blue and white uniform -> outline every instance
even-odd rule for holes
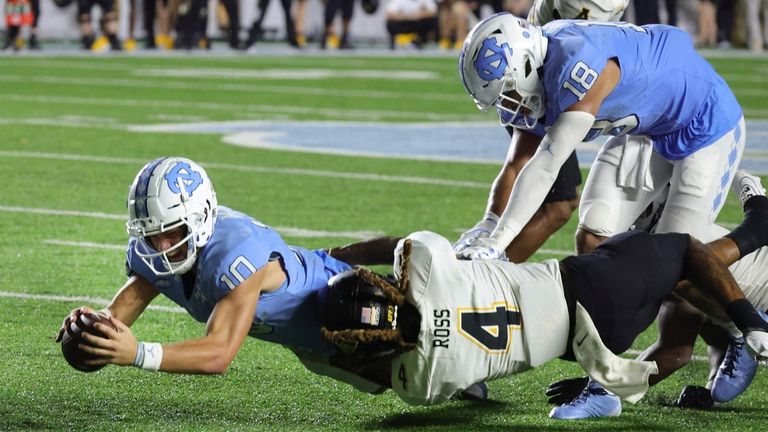
[[[637,26],[625,23],[600,23],[584,21],[565,20],[553,22],[541,27],[548,41],[542,80],[546,97],[544,128],[551,126],[565,110],[582,99],[612,58],[619,64],[621,77],[614,90],[604,99],[586,140],[591,140],[600,135],[612,135],[602,148],[585,184],[580,207],[580,227],[595,234],[609,236],[626,230],[663,187],[671,183],[670,197],[658,227],[658,232],[684,232],[702,237],[721,209],[730,183],[743,153],[745,134],[742,111],[735,97],[724,81],[694,49],[689,35],[678,28],[661,25]]]
[[[279,260],[286,276],[286,281],[278,290],[261,294],[253,319],[250,336],[281,344],[292,348],[327,354],[334,352],[335,348],[321,338],[316,295],[327,286],[328,279],[335,274],[348,270],[350,266],[329,256],[325,252],[318,250],[312,251],[287,245],[276,231],[248,216],[219,205],[218,215],[211,239],[205,247],[200,250],[194,270],[194,283],[185,290],[182,276],[175,275],[159,277],[134,253],[136,239],[132,238],[128,244],[127,259],[128,272],[143,277],[161,293],[183,308],[196,320],[203,323],[207,322],[217,302],[248,277],[269,262]]]

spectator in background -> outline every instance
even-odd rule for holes
[[[734,5],[734,0],[715,0],[714,3],[716,7],[715,17],[716,25],[717,43],[719,47],[728,48],[732,46],[732,42],[734,26],[734,18],[735,14]]]
[[[129,12],[128,19],[128,38],[124,41],[123,46],[124,50],[128,52],[132,52],[136,50],[135,32],[136,18],[136,0],[129,0],[128,3]]]
[[[174,11],[178,8],[178,2],[171,2],[171,0],[143,0],[143,14],[144,26],[146,33],[146,38],[145,47],[148,49],[154,49],[158,47],[166,49],[172,49],[174,44],[173,39],[170,35],[170,29],[173,27],[172,23],[175,19],[176,15]],[[157,26],[157,34],[155,28]]]
[[[32,22],[30,27],[30,31],[29,42],[28,46],[30,50],[39,50],[40,46],[37,35],[37,31],[40,14],[40,0],[30,0],[30,4],[32,13]]]
[[[659,15],[659,7],[658,0],[635,0],[634,2],[635,18],[634,23],[638,25],[657,24],[662,22]],[[666,24],[673,26],[677,26],[677,0],[666,0],[664,1],[667,14],[667,19]]]
[[[227,36],[229,46],[233,49],[240,49],[240,40],[239,38],[240,28],[239,4],[238,0],[219,0],[216,6],[217,16],[217,20],[221,29]]]
[[[470,7],[466,0],[451,0],[451,16],[453,21],[455,33],[455,40],[454,49],[460,49],[469,31]]]
[[[765,45],[765,41],[768,36],[768,0],[745,0],[748,37],[748,44],[750,49],[755,52],[761,52]],[[761,27],[761,14],[763,18],[763,22]]]
[[[386,27],[389,34],[390,42],[390,48],[394,50],[396,43],[396,37],[399,35],[415,33],[418,37],[413,43],[417,48],[421,48],[423,44],[427,42],[429,34],[437,31],[438,18],[437,17],[437,6],[434,0],[388,0],[386,8]]]
[[[6,38],[3,45],[3,50],[11,49],[19,50],[23,43],[20,38],[22,28],[26,26],[31,26],[33,19],[32,9],[29,0],[7,0],[5,6],[5,18],[7,30],[6,33]]]
[[[296,40],[298,47],[303,47],[306,45],[306,41],[305,18],[307,6],[307,0],[297,0],[296,7],[294,13],[295,35]]]
[[[176,39],[173,48],[190,50],[195,47],[206,49],[210,49],[210,42],[207,36],[207,29],[208,9],[206,0],[183,0],[178,3],[176,26]]]
[[[697,45],[700,47],[714,47],[717,43],[717,34],[718,34],[716,17],[717,11],[717,0],[701,0],[699,4],[698,29]]]
[[[502,5],[503,9],[519,17],[527,17],[532,4],[532,0],[503,0]]]
[[[454,16],[453,17],[452,6],[453,0],[437,0],[438,10],[439,48],[445,50],[450,49],[454,44],[454,35],[456,24]]]
[[[270,0],[258,0],[258,16],[252,25],[249,32],[249,36],[246,42],[245,49],[251,49],[255,44],[259,40],[264,36],[263,23]],[[296,32],[293,17],[291,13],[291,0],[279,0],[283,9],[285,20],[286,36],[290,45],[294,47],[299,47],[296,38]]]
[[[323,22],[324,26],[323,37],[320,41],[320,49],[325,49],[327,45],[333,48],[346,49],[350,49],[354,48],[349,41],[349,26],[352,21],[352,16],[355,6],[355,0],[325,0],[325,14]],[[333,20],[341,10],[341,40],[337,37],[333,30]]]
[[[349,31],[354,9],[354,0],[326,0],[324,18],[324,32],[320,44],[320,48],[325,50],[328,45],[332,48],[349,49],[353,48],[349,40]],[[335,17],[340,10],[342,17],[342,27],[341,38],[336,37],[333,28],[333,22]]]
[[[78,0],[78,18],[81,35],[82,48],[96,52],[102,52],[110,49],[116,51],[122,50],[122,46],[117,36],[118,24],[118,13],[115,0]],[[100,28],[103,35],[96,39],[92,23],[92,18],[91,11],[96,4],[101,8],[102,15],[100,21]]]

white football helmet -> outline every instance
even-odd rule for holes
[[[485,110],[492,106],[498,110],[503,124],[530,130],[545,113],[544,89],[537,71],[543,64],[547,46],[547,39],[539,28],[507,12],[502,12],[491,16],[478,23],[469,33],[465,39],[459,58],[459,71],[462,83],[480,109]]]
[[[612,21],[619,21],[628,5],[629,0],[554,0],[553,11],[557,11],[560,19],[578,19],[607,22]]]
[[[185,273],[193,267],[199,249],[207,244],[212,235],[217,213],[217,200],[211,181],[202,167],[189,159],[178,157],[168,157],[154,160],[145,165],[139,172],[130,187],[127,203],[129,219],[126,225],[129,234],[136,239],[134,251],[158,277]],[[182,226],[186,226],[187,233],[182,240],[165,250],[157,252],[147,237],[169,231]],[[168,257],[169,252],[184,246],[188,247],[186,257],[180,261],[171,261]]]

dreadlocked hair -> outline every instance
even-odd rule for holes
[[[394,329],[353,329],[330,331],[322,326],[321,331],[324,338],[338,347],[345,353],[354,353],[360,342],[365,344],[379,342],[395,343],[400,350],[405,351],[414,348],[416,344],[411,344],[404,341],[398,330]]]
[[[407,351],[416,347],[416,343],[406,342],[403,338],[401,332],[396,329],[351,329],[331,331],[322,326],[321,331],[324,338],[338,347],[345,353],[354,353],[360,342],[364,344],[382,342],[396,344],[400,351]],[[354,269],[355,274],[366,282],[380,289],[390,301],[401,307],[405,302],[405,294],[408,288],[408,277],[407,266],[412,252],[412,243],[410,239],[406,239],[403,244],[400,266],[400,280],[395,286],[379,275],[363,267],[358,267]]]

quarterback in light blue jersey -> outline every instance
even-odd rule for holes
[[[259,298],[249,335],[293,347],[322,353],[332,351],[329,345],[320,339],[315,303],[318,292],[324,288],[329,278],[340,272],[348,270],[350,266],[329,256],[322,250],[311,251],[287,245],[277,232],[253,218],[223,206],[218,206],[215,225],[211,237],[206,246],[199,251],[197,259],[199,263],[190,276],[180,275],[157,275],[153,268],[163,268],[156,258],[148,263],[141,255],[150,251],[148,245],[139,238],[130,238],[127,256],[128,274],[142,277],[161,293],[186,310],[196,320],[203,323],[208,321],[218,301],[227,295],[240,283],[271,262],[279,262],[285,277],[284,282],[275,291],[262,293]]]
[[[603,23],[573,20],[555,21],[540,28],[504,12],[481,21],[467,36],[458,62],[462,83],[481,109],[496,108],[503,124],[508,125],[541,143],[518,177],[497,226],[487,238],[479,238],[461,254],[469,258],[498,258],[530,219],[548,191],[560,167],[579,143],[604,135],[611,136],[602,147],[587,179],[580,202],[577,250],[587,252],[606,238],[626,230],[669,182],[670,188],[665,210],[656,228],[658,232],[685,232],[700,238],[706,233],[724,204],[725,196],[744,150],[745,132],[742,111],[729,87],[707,62],[695,52],[689,35],[678,28],[656,25],[639,27],[628,23]]]
[[[155,159],[143,167],[131,186],[128,199],[129,218],[127,228],[130,235],[126,260],[129,279],[102,313],[110,317],[117,330],[105,328],[105,338],[84,334],[88,345],[80,348],[97,357],[87,363],[91,365],[113,364],[182,373],[224,373],[247,335],[284,345],[294,351],[306,365],[309,356],[314,367],[324,367],[341,378],[348,374],[325,364],[336,349],[321,337],[318,313],[318,298],[326,288],[329,278],[352,267],[348,264],[333,258],[320,249],[312,251],[287,245],[273,229],[246,215],[218,205],[211,182],[203,168],[191,160],[177,157]],[[139,342],[129,328],[159,293],[164,295],[183,308],[196,320],[207,324],[205,337],[171,344]],[[81,307],[73,311],[65,321],[59,336],[77,326],[80,315],[95,313],[91,308]],[[362,390],[379,388],[366,386],[366,381],[352,377],[346,380]]]

